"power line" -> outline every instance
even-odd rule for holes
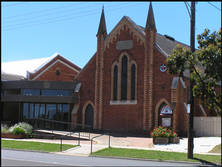
[[[2,23],[11,23],[19,21],[32,19],[35,18],[48,16],[53,15],[60,13],[63,13],[75,10],[86,8],[94,6],[102,5],[101,4],[97,4],[95,5],[88,6],[86,7],[82,7],[75,9],[66,10],[66,11],[57,12],[49,14],[41,15],[27,18],[11,21],[5,21],[7,22],[3,21]],[[129,3],[123,3],[125,4],[120,4],[107,7],[105,8],[110,8],[116,6],[125,5]],[[78,14],[80,13],[74,13],[75,14],[71,14],[71,15]],[[81,13],[83,12],[79,12]],[[61,15],[60,17],[62,17]],[[56,18],[58,18],[57,16]],[[25,22],[24,24],[26,24]],[[89,13],[89,10],[88,11]]]
[[[212,4],[208,1],[207,0],[208,3],[217,9],[221,11],[221,9],[220,9],[214,5]]]
[[[19,21],[33,19],[34,18],[43,17],[51,15],[54,15],[59,13],[63,13],[71,11],[75,10],[74,9],[71,9],[72,10],[68,10],[54,13],[48,14],[37,16],[26,18],[12,21],[4,22],[2,23],[10,23]],[[102,4],[98,4],[89,6],[88,7],[96,6],[96,5],[100,5]],[[87,8],[87,7],[83,7],[75,9],[76,10],[78,9]]]
[[[2,29],[2,31],[6,31],[11,30],[18,29],[22,28],[35,26],[40,25],[52,23],[62,21],[69,20],[71,19],[83,17],[96,14],[101,13],[101,11],[93,13],[92,13],[85,15],[77,16],[69,18],[57,20],[43,23],[29,25],[20,27],[17,27],[3,30],[5,29]],[[139,4],[135,4],[123,7],[113,9],[107,10],[105,11],[107,12],[120,9],[126,8],[132,6],[140,5],[142,4],[146,4],[144,3],[137,3]],[[116,6],[115,4],[114,6]]]
[[[21,16],[28,15],[36,13],[46,12],[47,11],[54,10],[62,8],[64,8],[76,5],[82,4],[84,3],[80,3],[78,4],[68,5],[66,6],[55,8],[45,10],[34,12],[24,14],[13,16],[8,17],[4,18],[1,19],[7,19]]]
[[[26,2],[19,3],[7,5],[1,6],[2,7],[7,7],[11,6],[18,5],[29,2],[30,1],[26,1]]]

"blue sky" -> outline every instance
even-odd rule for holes
[[[104,4],[104,7],[106,24],[108,35],[124,15],[129,17],[138,25],[145,27],[150,1],[125,1],[121,2],[115,1],[96,1],[88,2],[84,1],[64,2],[55,2],[31,1],[21,2],[17,1],[11,2],[1,2],[1,62],[7,62],[43,58],[52,56],[56,52],[60,54],[80,67],[83,68],[96,51],[97,45],[97,40],[96,36],[98,29],[102,8]],[[186,7],[184,1],[176,2],[168,2],[164,1],[160,2],[154,1],[152,3],[157,31],[157,33],[168,35],[185,44],[190,45],[190,18]],[[202,33],[206,27],[212,32],[215,30],[218,31],[221,26],[221,1],[201,2],[196,3],[196,11],[195,36]],[[197,41],[194,46],[198,48]]]

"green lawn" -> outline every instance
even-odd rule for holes
[[[218,145],[217,145],[210,151],[208,152],[211,153],[221,153],[221,144],[220,144]]]
[[[215,164],[221,163],[221,156],[219,155],[210,155],[198,154],[194,154],[194,159],[188,159],[187,157],[187,153],[171,152],[162,151],[148,150],[127,149],[121,148],[114,148],[110,147],[93,153],[90,155],[101,156],[120,157],[134,158],[147,159],[155,159],[161,161],[167,160],[178,161],[200,162],[204,162],[217,163]]]
[[[114,148],[110,147],[93,153],[91,155],[101,156],[120,157],[134,158],[147,159],[155,159],[161,161],[167,160],[176,161],[180,161],[199,162],[203,162],[207,163],[208,162],[210,163],[221,164],[221,155],[210,155],[198,154],[194,154],[194,159],[188,159],[187,157],[187,153],[171,152],[162,151],[148,150],[127,149],[123,148]],[[1,148],[17,149],[24,150],[31,150],[49,152],[59,152],[60,150],[60,144],[48,143],[37,142],[25,141],[5,140],[1,139]],[[62,151],[78,146],[76,145],[62,144]],[[216,153],[220,152],[221,146],[220,144],[210,151]]]
[[[25,141],[6,140],[2,140],[1,138],[1,148],[19,149],[22,150],[31,150],[47,152],[59,152],[60,150],[60,144],[48,143],[37,142]],[[77,145],[62,144],[62,149],[63,151],[77,146]]]

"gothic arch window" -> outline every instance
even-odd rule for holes
[[[135,100],[135,83],[136,81],[135,74],[136,68],[135,70],[135,65],[133,64],[131,68],[131,100]]]
[[[121,100],[127,100],[127,78],[128,64],[128,60],[126,56],[124,55],[122,59],[122,72],[121,76],[122,74],[121,81]]]
[[[137,104],[137,64],[135,60],[131,60],[129,54],[125,51],[120,54],[119,59],[120,60],[114,61],[111,67],[111,98],[110,105],[120,105]]]
[[[114,76],[113,81],[114,81],[113,85],[114,83],[113,88],[113,100],[117,100],[117,90],[118,86],[117,88],[118,84],[117,86],[118,80],[118,69],[117,65],[115,65],[114,70]]]

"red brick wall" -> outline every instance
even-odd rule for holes
[[[74,77],[80,72],[77,71],[81,71],[81,68],[70,62],[64,58],[62,56],[58,55],[45,65],[39,70],[34,73],[30,73],[30,75],[29,79],[31,80],[33,79],[40,74],[41,74],[40,76],[35,79],[35,80],[44,81],[42,80],[55,81],[74,81]],[[58,68],[60,72],[60,74],[58,77],[55,72]],[[55,63],[56,60],[61,60],[63,63],[59,62],[59,61]],[[42,75],[41,72],[45,70],[46,68],[47,69]],[[51,65],[52,65],[48,70],[47,68]],[[74,70],[69,67],[71,67],[77,70]],[[51,64],[56,63],[53,65]],[[66,64],[63,64],[64,62]]]
[[[123,130],[130,129],[142,129],[143,107],[143,73],[144,59],[143,61],[144,55],[144,45],[140,45],[139,41],[137,41],[136,37],[133,37],[133,33],[130,34],[128,28],[127,31],[124,27],[124,31],[120,30],[120,35],[118,34],[116,38],[113,42],[109,44],[109,48],[106,48],[104,55],[104,90],[103,120],[103,129],[119,129]],[[116,50],[116,42],[125,40],[133,40],[133,48],[126,50],[129,56],[128,62],[135,60],[137,64],[137,101],[137,105],[110,105],[111,97],[111,67],[116,60],[118,63],[120,54],[125,51],[125,50]]]
[[[154,72],[153,77],[154,75],[153,82],[153,111],[155,111],[155,108],[158,102],[163,98],[166,99],[171,105],[171,88],[173,77],[172,75],[168,74],[168,71],[162,72],[160,70],[160,66],[163,64],[167,65],[166,64],[166,57],[163,55],[155,48],[154,51],[154,63],[153,70]],[[151,129],[155,126],[153,121],[152,127]],[[153,120],[154,118],[154,112],[153,114]]]
[[[58,62],[56,63],[46,71],[34,80],[38,81],[42,81],[46,80],[51,81],[74,81],[74,77],[78,74],[78,72],[73,70],[60,62]],[[56,72],[57,68],[60,72],[60,75],[58,76],[57,77]],[[42,69],[40,69],[39,72],[40,73],[44,70]],[[34,76],[33,77],[34,79]]]
[[[85,103],[90,100],[94,105],[95,97],[95,62],[95,54],[90,61],[82,71],[76,78],[76,80],[80,82],[82,84],[80,90],[80,99],[79,104],[80,104],[79,108],[77,112],[77,118],[78,118],[76,123],[81,124],[82,124],[82,110]]]

